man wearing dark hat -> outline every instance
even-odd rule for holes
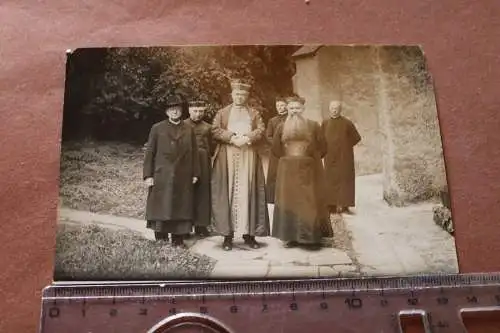
[[[182,112],[182,105],[180,99],[175,98],[168,105],[166,111],[168,119],[154,124],[150,132],[146,148],[143,170],[143,177],[148,189],[146,212],[147,228],[154,230],[156,239],[168,240],[168,234],[172,234],[172,246],[184,246],[183,237],[191,232],[193,217],[193,205],[194,187],[200,176],[200,165],[195,133],[193,128],[181,120]]]
[[[277,130],[279,126],[283,124],[287,116],[287,105],[286,98],[280,97],[276,99],[276,109],[278,114],[269,120],[266,132],[268,143],[272,145],[273,137]],[[277,167],[279,159],[272,154],[270,156],[267,179],[266,183],[267,183],[266,189],[267,191],[267,203],[274,203],[275,189]]]
[[[185,123],[191,126],[194,130],[197,142],[200,165],[200,177],[195,186],[194,193],[195,216],[194,219],[195,234],[202,238],[210,235],[207,228],[210,224],[211,212],[210,185],[211,161],[211,157],[213,153],[213,148],[211,134],[211,125],[203,120],[207,107],[204,101],[195,101],[189,102],[189,118],[185,120]]]
[[[270,232],[265,190],[265,177],[257,146],[265,137],[265,128],[262,118],[258,111],[248,106],[247,102],[251,85],[238,79],[231,82],[233,103],[218,111],[213,121],[212,128],[213,137],[217,144],[213,160],[213,166],[211,182],[212,196],[212,224],[216,232],[224,236],[223,249],[228,251],[232,249],[234,237],[242,237],[246,245],[255,249],[260,247],[254,236],[268,236]]]

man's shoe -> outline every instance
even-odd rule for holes
[[[342,211],[342,213],[349,215],[354,215],[354,212],[353,211],[348,208],[350,207],[344,207]]]
[[[205,238],[211,235],[206,227],[195,227],[195,233],[197,237],[201,238]]]
[[[246,245],[250,246],[252,249],[256,249],[260,248],[260,246],[255,239],[255,237],[251,236],[246,236],[248,237],[244,237],[244,241]]]
[[[181,235],[172,235],[172,245],[173,247],[182,248],[187,248],[187,247],[184,242],[184,237]]]
[[[232,239],[226,237],[224,240],[223,244],[222,245],[223,250],[227,251],[231,251],[232,249]]]

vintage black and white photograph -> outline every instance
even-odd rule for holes
[[[182,46],[105,48],[83,48],[67,52],[65,92],[61,134],[60,195],[54,277],[56,281],[150,280],[172,279],[281,278],[392,276],[428,273],[458,273],[452,216],[434,86],[422,47],[411,45],[206,45]]]

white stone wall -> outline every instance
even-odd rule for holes
[[[422,79],[425,75],[425,60],[418,48],[408,47],[324,46],[313,56],[298,58],[296,62],[297,70],[294,80],[294,88],[297,93],[306,98],[306,117],[321,122],[328,114],[328,102],[333,99],[340,99],[343,103],[343,114],[354,122],[363,140],[355,149],[356,175],[384,173],[384,196],[389,203],[399,205],[428,198],[437,192],[446,182],[436,103],[432,84]]]

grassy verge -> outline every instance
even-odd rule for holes
[[[131,231],[123,230],[111,230],[95,225],[77,225],[61,223],[58,227],[55,266],[55,280],[137,280],[162,279],[207,278],[216,263],[212,258],[191,253],[189,251],[171,247],[167,242],[149,240]]]
[[[61,161],[61,179],[60,198],[63,205],[70,208],[98,213],[137,218],[144,218],[147,191],[142,182],[142,174],[143,152],[140,147],[119,143],[103,143],[85,142],[81,143],[65,143],[62,150]]]

